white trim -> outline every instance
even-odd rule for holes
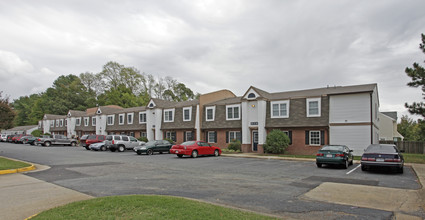
[[[93,116],[91,122],[92,122],[92,126],[96,126],[96,117]]]
[[[240,120],[241,118],[241,105],[239,104],[235,104],[233,105],[226,105],[226,120]],[[233,115],[232,113],[232,118],[229,118],[228,112],[229,108],[232,108],[233,109],[232,111]],[[234,110],[237,106],[238,110],[238,117],[236,118],[234,118],[235,112]]]
[[[83,118],[79,117],[77,118],[76,119],[76,126],[81,126],[81,119]],[[78,123],[77,124],[77,122],[78,122]]]
[[[56,120],[56,127],[59,127],[59,121],[61,120],[57,119]]]
[[[172,109],[164,109],[163,114],[163,121],[166,122],[174,122],[175,109],[174,108]],[[166,118],[166,114],[168,111],[168,118]],[[171,113],[171,120],[169,119],[170,117],[170,111]]]
[[[118,117],[119,121],[118,120],[119,124],[120,125],[124,125],[125,123],[125,113],[121,113],[123,114],[119,114],[119,119]],[[121,116],[122,118],[122,123],[121,120]]]
[[[141,112],[139,112],[139,124],[146,124],[147,122],[147,112],[145,111]],[[141,115],[143,115],[144,113],[144,121],[140,120],[142,119]]]
[[[127,124],[133,124],[134,120],[134,113],[127,113]],[[131,120],[130,122],[129,117],[131,114]]]
[[[108,115],[107,118],[107,125],[114,125],[115,115]],[[109,123],[109,118],[112,118],[111,122],[113,123]]]
[[[309,131],[309,145],[314,146],[320,146],[321,144],[321,131],[319,130],[311,130],[313,131]],[[312,138],[312,132],[317,132],[319,134],[318,137],[319,143],[317,144],[313,144],[311,143],[312,141],[311,142]]]
[[[89,126],[89,122],[90,118],[88,117],[84,117],[84,124],[85,128],[87,126]]]
[[[271,101],[270,104],[270,114],[271,118],[289,118],[289,100],[284,100],[286,101]],[[281,108],[280,110],[280,104],[286,104],[286,115],[280,115]],[[279,108],[278,107],[279,112],[278,113],[279,115],[277,116],[273,115],[273,105],[276,104],[277,104]]]
[[[306,111],[307,117],[321,117],[321,98],[307,98],[306,101]],[[315,102],[317,101],[318,103],[318,114],[310,114],[309,109],[310,111],[310,102]]]
[[[217,131],[208,131],[207,137],[208,135],[207,139],[208,138],[207,142],[210,143],[216,143],[214,142],[215,140],[215,132]],[[210,134],[213,134],[213,142],[210,142]]]
[[[215,117],[215,106],[208,106],[210,107],[206,107],[205,116],[206,114],[206,121],[214,121]],[[208,110],[212,109],[210,110],[212,110],[212,119],[208,119]]]
[[[184,107],[183,110],[183,121],[191,121],[192,111],[192,107]],[[189,119],[185,119],[185,110],[189,110]]]
[[[60,127],[63,127],[64,125],[64,119],[60,119]]]

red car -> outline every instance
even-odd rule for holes
[[[183,157],[183,155],[188,155],[194,158],[195,158],[201,155],[210,155],[219,156],[221,155],[221,151],[220,147],[212,146],[208,143],[203,141],[188,141],[178,145],[173,145],[171,149],[170,148],[170,153],[175,154],[179,157]]]
[[[104,135],[89,135],[85,141],[83,142],[85,143],[81,142],[82,146],[86,148],[88,150],[90,150],[89,146],[94,143],[97,143],[105,141],[105,137],[107,136]]]

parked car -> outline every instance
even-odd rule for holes
[[[90,150],[90,147],[89,146],[94,143],[104,142],[105,141],[105,137],[107,136],[103,135],[88,135],[88,136],[84,143],[80,142],[82,146],[86,148],[88,150]]]
[[[52,137],[48,136],[46,137],[48,138],[42,137],[37,139],[35,142],[36,145],[40,145],[48,147],[52,145],[65,145],[76,146],[77,144],[77,140],[68,138],[64,135],[53,135]]]
[[[21,143],[20,140],[23,136],[26,136],[23,134],[18,134],[20,135],[16,135],[12,138],[12,142],[16,144],[19,143]]]
[[[195,158],[201,155],[210,155],[219,156],[221,155],[221,151],[220,147],[212,146],[208,143],[203,141],[188,141],[178,145],[173,145],[171,149],[170,148],[170,153],[175,154],[179,157],[183,157],[183,155],[188,155],[194,158]]]
[[[83,147],[87,146],[86,145],[86,141],[89,135],[84,135],[80,137],[79,140],[79,145]]]
[[[18,138],[16,142],[18,143],[22,143],[22,144],[26,143],[27,139],[33,136],[26,135],[24,136],[22,136],[19,140]]]
[[[25,144],[35,145],[35,141],[39,138],[38,137],[28,136],[24,138],[23,139],[22,141],[24,145]]]
[[[96,151],[106,151],[107,149],[105,145],[105,142],[96,142],[98,143],[94,143],[89,145],[89,149]]]
[[[404,162],[404,158],[399,149],[393,144],[375,144],[367,147],[364,152],[361,159],[361,168],[363,172],[373,167],[388,167],[395,168],[399,173],[403,173]]]
[[[0,136],[0,140],[1,142],[5,142],[7,139],[7,134],[1,134]]]
[[[164,152],[168,152],[168,154],[170,150],[173,145],[168,141],[166,140],[153,140],[155,141],[150,141],[145,144],[146,145],[135,147],[134,150],[138,155],[144,154],[148,155],[152,155],[154,152],[158,152],[162,154]]]
[[[345,169],[348,169],[349,165],[352,165],[354,156],[352,155],[353,150],[350,150],[347,146],[343,145],[325,145],[317,152],[316,157],[316,163],[317,167],[321,168],[323,164],[332,165],[343,165]]]
[[[105,144],[108,149],[113,152],[117,151],[122,152],[129,149],[133,150],[135,146],[136,147],[145,144],[145,142],[140,141],[135,138],[131,136],[123,135],[109,135],[107,136],[106,137]]]
[[[8,135],[6,139],[7,142],[12,142],[13,137],[15,137],[15,135]]]

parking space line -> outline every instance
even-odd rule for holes
[[[359,165],[348,172],[346,173],[347,175],[351,173],[361,166],[361,164],[359,164]]]

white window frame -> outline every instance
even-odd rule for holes
[[[56,119],[56,127],[59,127],[59,119]]]
[[[81,117],[77,118],[76,119],[76,126],[81,126]]]
[[[235,104],[233,105],[226,105],[226,120],[240,120],[241,118],[241,105],[239,104]],[[233,113],[231,118],[230,119],[228,113],[230,108],[233,109],[232,112]],[[238,118],[234,117],[235,115],[235,108],[238,108]]]
[[[68,119],[65,119],[65,127],[67,127],[68,123]]]
[[[92,123],[92,126],[96,126],[96,117],[92,117],[92,121],[91,119]]]
[[[183,110],[183,121],[191,121],[192,109],[192,107],[184,107]],[[187,120],[185,117],[185,111],[188,110],[189,112],[189,117]]]
[[[114,121],[115,115],[108,115],[107,118],[107,125],[114,125]],[[111,122],[113,123],[109,123],[109,118],[112,118]]]
[[[309,131],[309,145],[314,146],[320,146],[321,144],[321,131],[319,130],[315,130],[313,131]],[[314,136],[311,134],[316,133],[318,134],[318,137],[312,137]],[[317,141],[319,142],[317,143],[313,143],[313,142]],[[313,138],[315,139],[314,141],[313,140],[312,142]]]
[[[307,117],[321,117],[321,98],[307,98],[306,101],[306,107]],[[317,102],[318,104],[318,114],[310,114],[310,103],[312,102]]]
[[[61,128],[62,127],[64,126],[64,119],[61,119],[59,123]]]
[[[175,109],[165,109],[164,111],[164,115],[163,113],[164,117],[163,118],[164,122],[174,122],[174,115]],[[168,118],[165,116],[168,115]],[[171,119],[170,121],[170,117],[171,115]],[[166,114],[167,113],[169,114]]]
[[[125,124],[125,113],[121,113],[123,114],[119,114],[119,125],[121,125]],[[122,118],[122,122],[121,120]]]
[[[270,112],[271,118],[289,118],[289,100],[285,100],[283,101],[271,101],[270,104]],[[281,104],[286,104],[286,115],[282,115],[280,114],[282,109],[281,108]],[[276,104],[278,105],[278,115],[274,115],[273,109],[273,105],[277,105]]]
[[[50,127],[54,127],[55,120],[54,122],[54,120],[50,120]]]
[[[214,121],[215,119],[215,106],[208,106],[210,107],[206,107],[205,115],[206,119],[206,121]],[[212,110],[212,119],[208,119],[208,110]]]
[[[191,138],[189,139],[193,140],[194,139],[193,136],[193,132],[191,131],[186,131],[185,133],[185,137],[186,141],[189,141],[188,135],[189,133]]]
[[[139,124],[143,124],[147,123],[147,115],[146,111],[142,112],[139,112]],[[144,115],[144,120],[142,120],[143,117],[141,116]]]
[[[127,113],[127,124],[133,124],[134,120],[134,113]],[[131,116],[131,121],[129,117],[129,116]]]
[[[229,140],[228,141],[227,139],[228,143],[232,142],[232,140],[237,140],[237,133],[240,132],[241,134],[241,131],[229,131],[229,135],[228,136]],[[232,137],[233,135],[233,139]]]
[[[207,142],[210,143],[216,143],[214,142],[215,136],[215,131],[208,131],[208,138]],[[211,133],[212,135],[212,141],[210,140],[211,138]]]
[[[88,126],[89,124],[89,119],[91,118],[87,117],[84,117],[84,126]]]

